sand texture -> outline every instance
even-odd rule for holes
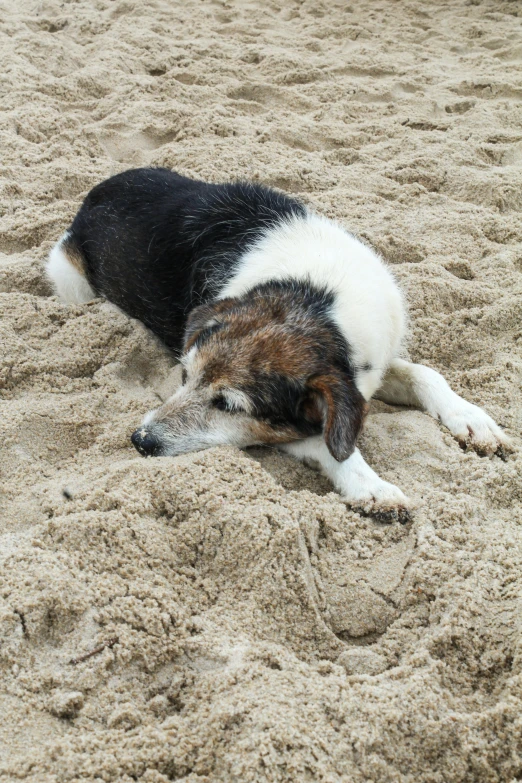
[[[462,451],[447,431],[420,412],[374,404],[360,448],[372,467],[416,500],[416,517],[408,526],[378,524],[347,509],[320,475],[275,451],[223,448],[177,458],[143,460],[128,441],[143,414],[176,388],[179,370],[146,330],[103,301],[67,307],[54,298],[42,274],[42,262],[89,189],[101,179],[133,165],[161,164],[201,178],[248,177],[288,190],[366,238],[390,262],[406,293],[412,318],[408,355],[443,372],[458,393],[487,410],[519,444],[522,421],[522,4],[513,1],[273,0],[3,0],[0,16],[1,87],[0,256],[0,781],[40,782],[249,783],[255,781],[343,783],[511,783],[522,778],[522,459],[518,451],[505,462]]]

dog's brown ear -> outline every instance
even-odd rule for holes
[[[323,424],[323,433],[326,444],[333,457],[340,462],[346,460],[353,452],[365,419],[369,409],[369,405],[356,387],[354,381],[341,371],[334,370],[329,373],[316,376],[310,379],[307,384],[308,393],[307,402],[308,409],[307,413],[310,418],[321,416]]]
[[[214,303],[201,305],[193,309],[189,314],[185,328],[183,352],[187,352],[194,344],[221,327],[222,323],[220,317],[230,308],[230,300],[225,299]]]

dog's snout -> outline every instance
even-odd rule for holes
[[[131,436],[131,440],[138,452],[144,456],[153,456],[157,451],[159,446],[159,442],[158,438],[144,428],[138,428]]]

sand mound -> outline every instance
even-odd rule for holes
[[[133,164],[156,163],[205,178],[248,177],[287,189],[357,231],[389,260],[407,292],[412,319],[411,357],[440,369],[460,394],[487,409],[518,440],[521,425],[522,205],[522,12],[517,2],[323,2],[319,0],[138,2],[132,0],[24,3],[6,0],[0,26],[3,66],[0,272],[1,334],[0,672],[0,780],[54,783],[69,781],[145,782],[280,781],[445,783],[519,780],[522,775],[522,629],[521,458],[517,453],[505,463],[463,452],[447,432],[421,413],[375,404],[361,447],[372,466],[418,501],[416,517],[410,526],[381,526],[344,508],[325,479],[277,452],[225,448],[175,459],[138,459],[127,440],[142,414],[175,388],[179,376],[172,362],[145,330],[102,301],[68,308],[52,297],[41,272],[43,259],[91,185]]]

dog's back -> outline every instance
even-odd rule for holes
[[[129,170],[100,183],[88,194],[70,228],[51,253],[47,270],[58,292],[68,301],[85,301],[99,293],[130,315],[144,322],[176,355],[180,353],[187,317],[194,307],[219,298],[242,296],[258,285],[272,281],[310,285],[319,292],[328,290],[333,297],[329,315],[346,342],[346,349],[356,372],[359,389],[368,400],[377,389],[387,365],[398,353],[406,325],[401,294],[389,270],[375,253],[333,221],[317,215],[287,195],[250,182],[211,184],[187,178],[163,168]]]
[[[68,301],[86,301],[97,294],[104,296],[130,315],[141,320],[175,352],[179,352],[184,323],[191,309],[213,297],[228,280],[241,256],[272,225],[293,215],[305,213],[304,207],[289,197],[259,185],[247,183],[210,184],[186,178],[166,169],[130,169],[99,184],[88,194],[70,228],[51,252],[47,271],[58,293]]]

